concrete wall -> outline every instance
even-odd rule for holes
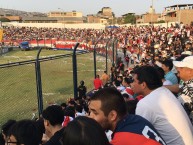
[[[54,23],[21,23],[11,22],[9,23],[3,23],[3,25],[11,26],[22,27],[34,27],[41,28],[39,27],[55,28],[73,28],[78,29],[78,28],[82,29],[86,28],[87,29],[91,28],[92,29],[105,29],[105,25],[97,23],[91,23],[75,24],[70,24]]]
[[[183,22],[183,24],[187,24],[190,25],[191,23],[192,21],[193,23],[193,9],[189,10],[179,10],[177,13],[177,17],[179,22]]]
[[[167,22],[169,23],[164,23],[152,24],[155,26],[168,27],[172,26],[171,25],[171,24],[175,25],[175,22]],[[151,25],[148,23],[143,23],[141,24],[136,24],[135,26],[138,26],[136,27],[143,26]],[[130,24],[125,24],[121,25],[116,25],[122,27],[126,26],[127,27],[134,26],[134,25]]]
[[[103,24],[95,23],[91,23],[75,24],[70,24],[54,23],[23,23],[12,22],[8,23],[3,23],[3,25],[11,26],[22,27],[34,27],[41,28],[39,27],[55,28],[71,28],[78,29],[78,28],[82,29],[86,28],[87,29],[105,29],[105,25]],[[171,24],[175,24],[175,22],[170,22],[168,23],[164,23],[154,24],[154,26],[168,27],[166,26],[170,27]],[[127,26],[125,27],[136,26],[134,25],[128,24],[125,24],[121,25],[115,25],[120,27],[124,27]],[[136,24],[137,27],[141,26],[145,26],[150,24],[148,23],[144,23],[142,24]]]

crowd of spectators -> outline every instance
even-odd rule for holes
[[[45,37],[50,38],[78,40],[88,42],[93,39],[101,39],[100,43],[105,46],[107,38],[118,39],[118,48],[123,50],[124,56],[117,58],[111,69],[110,75],[105,70],[101,78],[99,74],[94,80],[93,85],[94,90],[88,93],[84,81],[80,81],[79,92],[79,98],[71,99],[67,102],[60,105],[55,104],[47,107],[43,112],[42,116],[35,121],[25,120],[17,121],[9,121],[2,127],[4,142],[9,143],[14,143],[28,145],[44,144],[73,145],[79,144],[82,145],[94,145],[96,144],[107,145],[111,144],[116,145],[148,144],[149,145],[193,145],[193,127],[191,123],[193,112],[193,50],[192,46],[193,42],[193,27],[181,24],[179,25],[171,25],[169,28],[149,26],[142,26],[138,27],[134,26],[103,30],[85,29],[62,29],[40,28],[31,28],[25,27],[21,28],[9,27],[4,27],[4,39],[14,40],[15,39],[42,39]],[[33,132],[29,136],[27,129]]]

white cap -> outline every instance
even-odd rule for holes
[[[182,61],[173,61],[174,66],[177,67],[185,67],[193,69],[193,56],[187,56],[189,57],[185,57]]]

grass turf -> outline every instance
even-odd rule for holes
[[[36,86],[35,63],[5,68],[0,68],[0,112],[1,116],[0,121],[0,126],[9,119],[15,119],[17,120],[27,118],[31,118],[33,112],[38,116],[37,93]],[[67,57],[59,59],[41,62],[41,66],[42,88],[43,96],[44,108],[51,104],[55,103],[59,104],[66,101],[73,96],[73,84],[72,61],[72,57]],[[87,54],[79,55],[77,57],[77,64],[78,82],[83,79],[89,91],[93,88],[94,71],[93,60],[93,56],[92,52]],[[25,51],[15,50],[1,56],[0,57],[0,64],[35,59],[37,54],[37,50]],[[40,57],[45,57],[63,54],[68,54],[73,52],[67,51],[59,50],[55,51],[51,50],[42,50]],[[105,61],[103,57],[97,56],[97,73],[101,75],[104,69],[105,71]],[[108,68],[110,68],[110,63],[108,63]]]

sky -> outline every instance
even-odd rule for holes
[[[143,14],[147,12],[148,12],[149,8],[152,4],[152,1],[153,1],[153,6],[155,9],[156,13],[160,13],[164,10],[164,6],[165,7],[178,4],[193,4],[193,0],[5,0],[0,0],[0,8],[12,9],[25,11],[30,12],[40,12],[47,13],[51,11],[62,11],[69,12],[74,10],[83,13],[83,16],[86,16],[88,14],[95,14],[99,11],[104,7],[110,7],[115,14],[116,18],[124,14],[128,13]]]

